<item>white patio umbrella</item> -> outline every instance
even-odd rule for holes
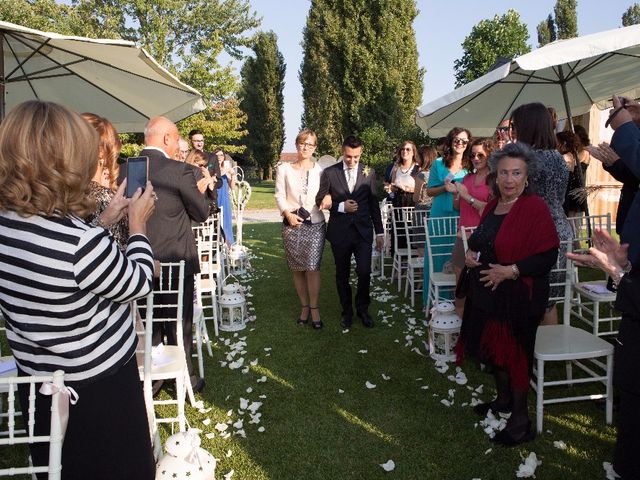
[[[175,122],[205,109],[205,104],[199,92],[183,83],[161,66],[143,49],[128,41],[99,39],[66,36],[31,29],[14,24],[0,21],[0,118],[4,118],[4,113],[19,103],[33,99],[38,99],[62,104],[78,112],[92,112],[108,118],[120,132],[141,132],[150,116],[164,115]]]
[[[553,42],[500,66],[481,77],[417,109],[415,122],[432,137],[444,136],[455,126],[466,127],[476,136],[490,136],[501,121],[509,117],[514,109],[525,103],[539,102],[555,108],[560,118],[568,118],[585,113],[595,104],[601,109],[611,107],[611,93],[637,98],[640,93],[640,24],[574,38]]]

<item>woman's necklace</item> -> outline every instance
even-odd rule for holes
[[[412,162],[407,169],[402,169],[404,168],[400,167],[400,170],[403,175],[406,175],[412,169],[414,164]]]
[[[505,205],[510,205],[516,202],[519,198],[519,195],[512,200],[508,201],[503,201],[501,198],[499,201],[500,204]]]

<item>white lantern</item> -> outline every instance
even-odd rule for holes
[[[227,256],[229,269],[232,273],[236,274],[240,274],[245,273],[245,261],[247,257],[247,248],[239,244],[234,244],[229,250]]]
[[[374,276],[380,276],[381,274],[381,256],[380,252],[376,249],[375,248],[372,250],[371,267],[371,275]]]
[[[238,331],[246,328],[246,300],[243,291],[243,287],[237,283],[225,285],[222,289],[223,292],[218,302],[220,309],[220,330],[225,331]]]
[[[431,319],[429,325],[429,342],[430,354],[433,359],[440,361],[450,362],[456,360],[455,348],[460,332],[462,321],[455,311],[455,307],[453,303],[449,301],[438,301],[431,310]]]
[[[168,438],[165,445],[166,454],[158,461],[155,480],[189,479],[198,480],[215,480],[216,459],[208,452],[200,447],[200,439],[198,434],[193,431],[176,433]]]

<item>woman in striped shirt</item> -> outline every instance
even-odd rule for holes
[[[136,338],[129,302],[146,294],[152,289],[153,257],[146,235],[146,222],[154,210],[153,188],[149,183],[143,195],[139,190],[128,202],[120,200],[128,212],[129,236],[127,248],[123,253],[105,229],[92,226],[83,220],[96,206],[88,195],[89,183],[97,168],[98,134],[81,116],[61,106],[49,102],[33,101],[16,106],[0,125],[0,307],[6,320],[7,338],[21,375],[44,375],[59,369],[65,371],[65,383],[77,391],[80,400],[71,409],[63,448],[62,477],[66,479],[150,479],[154,477],[154,465],[142,392],[135,357]],[[36,401],[36,431],[48,431],[50,398],[38,393]],[[47,463],[47,445],[37,444],[31,448],[34,465]],[[19,392],[24,406],[26,390]],[[115,193],[122,198],[124,185]]]

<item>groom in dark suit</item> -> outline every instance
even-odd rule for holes
[[[165,117],[156,117],[149,120],[145,128],[145,147],[140,155],[149,157],[149,177],[157,196],[156,209],[147,224],[147,232],[155,258],[161,262],[174,262],[185,261],[185,271],[183,305],[183,337],[187,364],[194,392],[200,391],[204,386],[204,380],[198,378],[193,374],[192,357],[192,340],[194,275],[200,271],[199,260],[194,237],[191,227],[191,221],[202,222],[207,219],[209,210],[207,199],[198,189],[196,177],[197,170],[190,165],[172,160],[179,148],[179,133],[175,124]],[[169,344],[175,344],[175,329],[166,332]]]
[[[368,311],[370,300],[369,292],[373,235],[375,229],[376,236],[376,248],[381,251],[383,243],[383,228],[378,200],[375,192],[376,188],[375,173],[360,164],[363,142],[355,136],[348,136],[344,141],[342,147],[343,161],[324,170],[321,177],[320,186],[316,199],[317,205],[323,209],[330,209],[330,216],[326,236],[331,245],[336,267],[336,284],[342,308],[341,326],[348,329],[352,323],[353,312],[351,287],[349,283],[351,260],[351,256],[355,256],[357,280],[356,312],[365,327],[373,327],[374,323]],[[330,205],[327,199],[330,195]]]

